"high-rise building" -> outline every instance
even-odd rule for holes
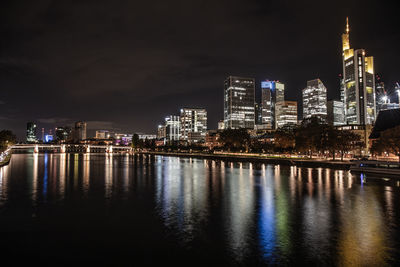
[[[37,135],[37,125],[33,122],[28,122],[27,125],[26,142],[29,143],[36,143],[38,141],[37,138],[36,133]]]
[[[277,129],[275,105],[278,102],[284,101],[284,84],[278,81],[262,81],[261,84],[261,124],[266,125],[266,128],[272,128]]]
[[[165,141],[179,141],[180,139],[180,118],[179,116],[171,115],[165,118]]]
[[[41,130],[41,139],[44,143],[45,139],[45,130],[43,127]]]
[[[70,127],[66,126],[67,127],[56,127],[55,136],[56,134],[56,140],[59,142],[65,142],[72,138],[71,135],[72,129]]]
[[[343,103],[345,103],[345,85],[344,80],[341,74],[340,76],[340,101]]]
[[[259,103],[255,103],[255,125],[260,125],[262,120],[262,112],[261,105]]]
[[[379,111],[383,109],[385,109],[386,104],[391,102],[390,101],[390,100],[385,89],[385,85],[378,74],[376,74],[375,85],[375,94],[377,115],[378,115]]]
[[[399,83],[396,83],[395,87],[395,91],[397,94],[397,98],[398,102],[396,102],[400,104],[400,87]]]
[[[364,49],[355,49],[350,48],[349,29],[348,18],[346,24],[346,30],[344,34],[342,34],[343,56],[343,77],[345,86],[345,104],[346,124],[357,124],[366,125],[373,124],[376,118],[375,82],[374,73],[374,62],[372,56],[367,57]]]
[[[86,139],[87,137],[87,126],[86,122],[80,121],[79,121],[75,123],[74,136],[74,142],[79,142]]]
[[[200,142],[205,140],[207,129],[207,111],[202,108],[183,108],[180,112],[180,132],[181,130],[180,138],[182,141],[190,143]]]
[[[326,88],[320,79],[315,79],[307,82],[307,87],[303,89],[302,93],[303,101],[303,119],[307,119],[313,117],[318,117],[321,121],[325,122],[327,118],[327,90]]]
[[[331,100],[327,102],[327,119],[328,123],[335,126],[344,125],[345,123],[344,104],[342,101],[335,100]]]
[[[291,126],[295,127],[296,126],[298,122],[297,103],[296,101],[278,101],[280,102],[276,102],[275,106],[276,118],[276,128]]]
[[[224,120],[225,128],[235,129],[244,128],[250,129],[254,129],[255,119],[255,112],[254,108],[255,100],[255,80],[252,78],[246,78],[233,76],[229,76],[224,83]]]

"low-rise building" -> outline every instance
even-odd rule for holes
[[[208,130],[206,134],[204,146],[208,147],[210,149],[214,149],[214,148],[222,146],[222,144],[220,141],[220,132],[222,131],[212,130]]]
[[[146,139],[148,140],[157,139],[157,135],[153,134],[145,134],[139,133],[138,136],[140,140],[146,140]]]
[[[108,130],[96,130],[96,134],[95,138],[98,139],[105,139],[109,138],[109,134],[110,135]]]
[[[350,152],[355,155],[360,155],[365,156],[363,155],[368,155],[370,150],[371,144],[369,141],[369,137],[372,131],[372,125],[343,125],[339,126],[336,126],[336,129],[341,130],[348,130],[360,136],[360,140],[359,141],[363,143],[363,146],[359,146],[361,147],[355,151]]]
[[[115,144],[118,145],[128,145],[132,143],[133,134],[128,134],[119,133],[115,134]]]

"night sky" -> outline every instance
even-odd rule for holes
[[[0,11],[0,129],[12,129],[20,139],[24,138],[27,121],[36,121],[40,127],[48,128],[70,124],[78,120],[87,120],[90,135],[96,129],[114,129],[121,132],[138,132],[155,133],[157,125],[162,122],[166,115],[178,113],[181,107],[203,107],[207,109],[209,118],[208,129],[217,128],[217,121],[223,118],[223,81],[229,74],[256,78],[258,90],[260,81],[265,79],[280,80],[286,84],[286,100],[301,100],[301,91],[310,79],[320,78],[328,89],[328,99],[339,98],[339,85],[338,74],[342,72],[341,57],[341,35],[345,27],[345,17],[349,15],[350,27],[350,41],[353,48],[365,48],[368,54],[375,57],[375,68],[389,87],[393,87],[395,82],[400,80],[399,66],[400,56],[398,49],[400,41],[398,10],[387,1],[267,1],[255,0],[227,1],[223,0],[205,1],[132,1],[2,1]]]

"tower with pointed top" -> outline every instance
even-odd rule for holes
[[[374,123],[376,118],[375,82],[374,71],[374,64],[372,56],[367,57],[364,49],[357,49],[355,50],[350,47],[349,31],[350,31],[348,20],[346,17],[346,26],[345,33],[342,34],[342,43],[343,49],[342,53],[343,61],[343,80],[344,100],[346,123],[349,124],[354,124],[369,125]]]

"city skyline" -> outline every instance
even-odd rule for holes
[[[194,48],[189,50],[175,51],[180,48],[177,35],[166,40],[168,45],[159,51],[156,47],[141,57],[141,62],[152,70],[145,86],[137,86],[127,78],[127,73],[133,73],[136,79],[141,77],[137,71],[135,56],[142,49],[122,49],[129,58],[122,60],[118,45],[137,42],[135,38],[127,38],[126,31],[131,22],[123,20],[121,31],[117,30],[119,23],[113,22],[93,26],[100,40],[104,41],[106,34],[101,30],[115,26],[116,44],[108,46],[101,42],[95,44],[93,52],[76,39],[76,34],[87,34],[91,29],[78,30],[67,16],[57,18],[45,16],[40,11],[58,10],[61,4],[47,5],[41,3],[34,9],[20,11],[31,15],[19,22],[14,16],[15,12],[4,13],[2,29],[8,42],[3,44],[2,51],[0,87],[4,88],[0,94],[1,126],[15,131],[19,138],[24,138],[26,121],[35,121],[39,129],[65,125],[80,120],[88,121],[88,130],[93,132],[97,129],[120,129],[125,132],[154,132],[161,118],[167,114],[172,114],[179,106],[203,106],[208,112],[210,129],[216,128],[217,122],[223,118],[223,108],[219,100],[222,96],[222,82],[229,74],[255,78],[255,90],[259,90],[259,81],[267,79],[280,80],[285,84],[286,99],[299,102],[299,117],[301,117],[301,91],[305,81],[319,77],[328,88],[328,99],[339,99],[341,64],[341,37],[345,17],[349,15],[352,47],[362,47],[375,58],[375,71],[380,74],[387,87],[392,87],[397,80],[394,65],[398,57],[394,50],[396,35],[390,25],[391,19],[383,21],[377,16],[366,22],[355,12],[356,4],[343,5],[341,9],[332,6],[334,12],[325,15],[323,26],[318,26],[310,19],[297,25],[301,18],[296,15],[288,19],[289,14],[283,16],[273,25],[268,24],[272,18],[286,12],[293,16],[295,8],[276,3],[268,5],[252,2],[246,5],[240,2],[231,6],[219,19],[228,23],[236,20],[234,14],[243,8],[244,18],[237,21],[244,25],[237,33],[261,33],[255,38],[259,43],[239,41],[234,45],[229,45],[226,33],[219,28],[214,29],[214,34],[222,33],[222,37],[215,38],[215,46],[202,46],[204,42],[194,43],[193,34],[185,28],[199,25],[190,20],[187,26],[176,27],[178,31]],[[54,21],[52,30],[63,29],[68,33],[72,33],[71,48],[60,42],[66,36],[62,33],[56,34],[49,32],[49,24],[41,25],[41,21]],[[96,18],[79,16],[88,6],[69,6],[63,11],[66,15],[75,14],[82,20]],[[74,63],[62,56],[56,60],[48,58],[61,50],[72,56],[84,55]],[[201,7],[196,14],[206,14],[218,11],[222,8],[219,3],[209,7]],[[188,9],[194,12],[189,5],[182,7],[173,23],[178,23]],[[275,33],[278,43],[265,46],[268,33]],[[127,17],[120,6],[112,9],[112,17]],[[56,73],[48,67],[65,62],[65,67],[61,68]],[[94,15],[104,11],[106,6],[100,4],[93,9]],[[152,40],[157,36],[166,37],[166,32],[156,33],[148,37]],[[180,60],[186,52],[187,58],[181,62],[167,56],[176,55]],[[321,4],[316,4],[311,11],[326,10]],[[373,12],[373,4],[363,8],[364,13]],[[212,40],[212,35],[202,32],[203,40]],[[163,65],[160,71],[153,68],[161,61]],[[155,50],[160,52],[156,61],[152,55]],[[115,81],[114,88],[106,88],[111,81]],[[113,64],[118,67],[111,72],[107,71]],[[142,29],[155,25],[145,22]],[[5,10],[15,11],[10,3]],[[170,73],[164,70],[175,64]],[[33,22],[30,27],[24,27],[26,22]],[[318,38],[306,38],[316,33]],[[20,30],[18,36],[10,33]],[[145,117],[139,110],[146,110]],[[269,12],[272,7],[276,15]],[[46,51],[42,46],[52,48]],[[86,41],[94,42],[87,36]],[[104,54],[98,53],[102,47]],[[277,50],[281,56],[274,55]],[[279,34],[286,29],[286,34]],[[266,28],[259,29],[260,24]],[[156,7],[154,12],[160,12]]]

